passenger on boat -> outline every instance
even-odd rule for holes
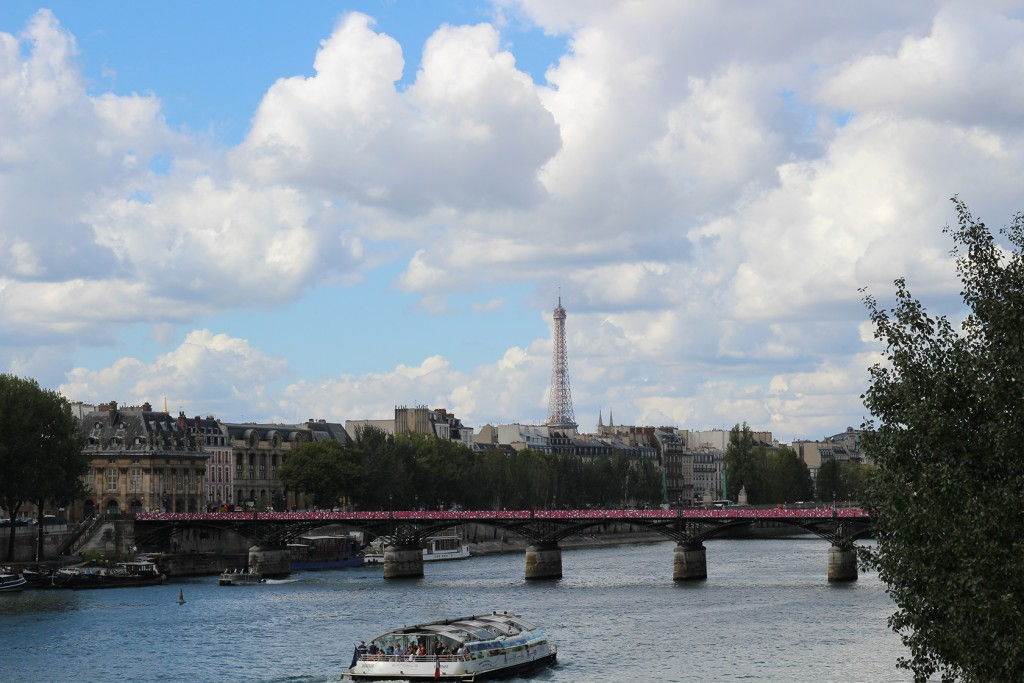
[[[360,641],[360,643],[357,648],[357,649],[361,658],[368,654],[368,649],[364,641]]]
[[[421,656],[425,656],[427,655],[427,651],[425,643],[421,643],[417,651],[417,655]]]
[[[438,656],[444,654],[444,646],[439,639],[435,644],[433,650],[433,655]]]

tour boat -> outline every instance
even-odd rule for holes
[[[429,536],[424,541],[422,552],[424,561],[435,561],[465,559],[472,556],[468,546],[462,542],[462,537],[457,535]],[[382,564],[384,560],[383,556],[384,546],[384,539],[375,539],[364,553],[364,564]]]
[[[473,681],[515,675],[553,664],[556,658],[556,650],[543,631],[523,620],[520,615],[507,612],[489,613],[408,626],[387,632],[374,639],[368,648],[356,648],[350,667],[342,673],[352,680],[424,680]],[[419,646],[424,646],[428,655],[412,654],[412,650],[422,651]],[[439,649],[443,654],[432,654]]]
[[[22,575],[15,573],[0,573],[0,592],[18,592],[23,590],[27,582]]]
[[[261,576],[258,572],[249,571],[248,569],[242,570],[233,570],[229,569],[222,573],[219,578],[219,585],[225,586],[253,585],[266,583],[266,579]]]
[[[447,535],[443,536],[432,536],[425,539],[425,546],[423,550],[423,561],[433,561],[463,559],[470,557],[470,552],[468,546],[462,542],[461,536],[455,535]]]

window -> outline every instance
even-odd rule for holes
[[[107,468],[105,473],[106,479],[106,490],[111,491],[116,491],[118,482],[118,472],[116,468]]]
[[[130,491],[135,492],[142,492],[142,468],[132,468],[129,472],[129,481]]]

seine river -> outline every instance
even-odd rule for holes
[[[350,660],[354,644],[395,626],[498,609],[513,609],[545,628],[559,648],[559,665],[532,678],[543,682],[764,680],[781,681],[882,681],[910,679],[894,665],[904,649],[885,623],[894,608],[876,574],[863,574],[854,585],[831,586],[826,583],[826,542],[810,540],[720,540],[707,543],[708,581],[695,585],[674,585],[671,579],[672,542],[563,551],[564,579],[556,583],[525,584],[522,554],[490,555],[457,562],[427,563],[424,581],[384,583],[379,567],[293,575],[290,580],[251,587],[219,587],[214,576],[151,587],[85,591],[35,591],[0,596],[0,681],[335,681]],[[181,587],[188,603],[175,604]]]

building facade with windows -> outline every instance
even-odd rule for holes
[[[724,451],[708,446],[691,450],[693,473],[693,492],[694,500],[706,503],[725,498],[724,481],[725,464]]]
[[[234,460],[228,434],[223,425],[210,415],[204,418],[196,416],[185,421],[187,430],[210,456],[205,480],[204,503],[206,507],[232,506],[234,502]]]
[[[181,512],[198,512],[204,507],[207,464],[210,457],[188,429],[183,415],[175,418],[166,412],[153,411],[149,403],[140,406],[120,407],[114,401],[97,406],[97,410],[83,413],[80,418],[86,440],[83,450],[90,458],[88,471],[83,477],[87,492],[86,499],[75,504],[75,511],[85,516],[101,513],[139,512],[153,510]]]
[[[231,448],[233,499],[235,505],[267,505],[279,510],[301,504],[299,493],[287,490],[280,478],[279,471],[293,449],[302,444],[316,441],[333,440],[346,444],[349,440],[345,429],[341,424],[312,419],[295,425],[281,424],[224,423],[220,425]]]

